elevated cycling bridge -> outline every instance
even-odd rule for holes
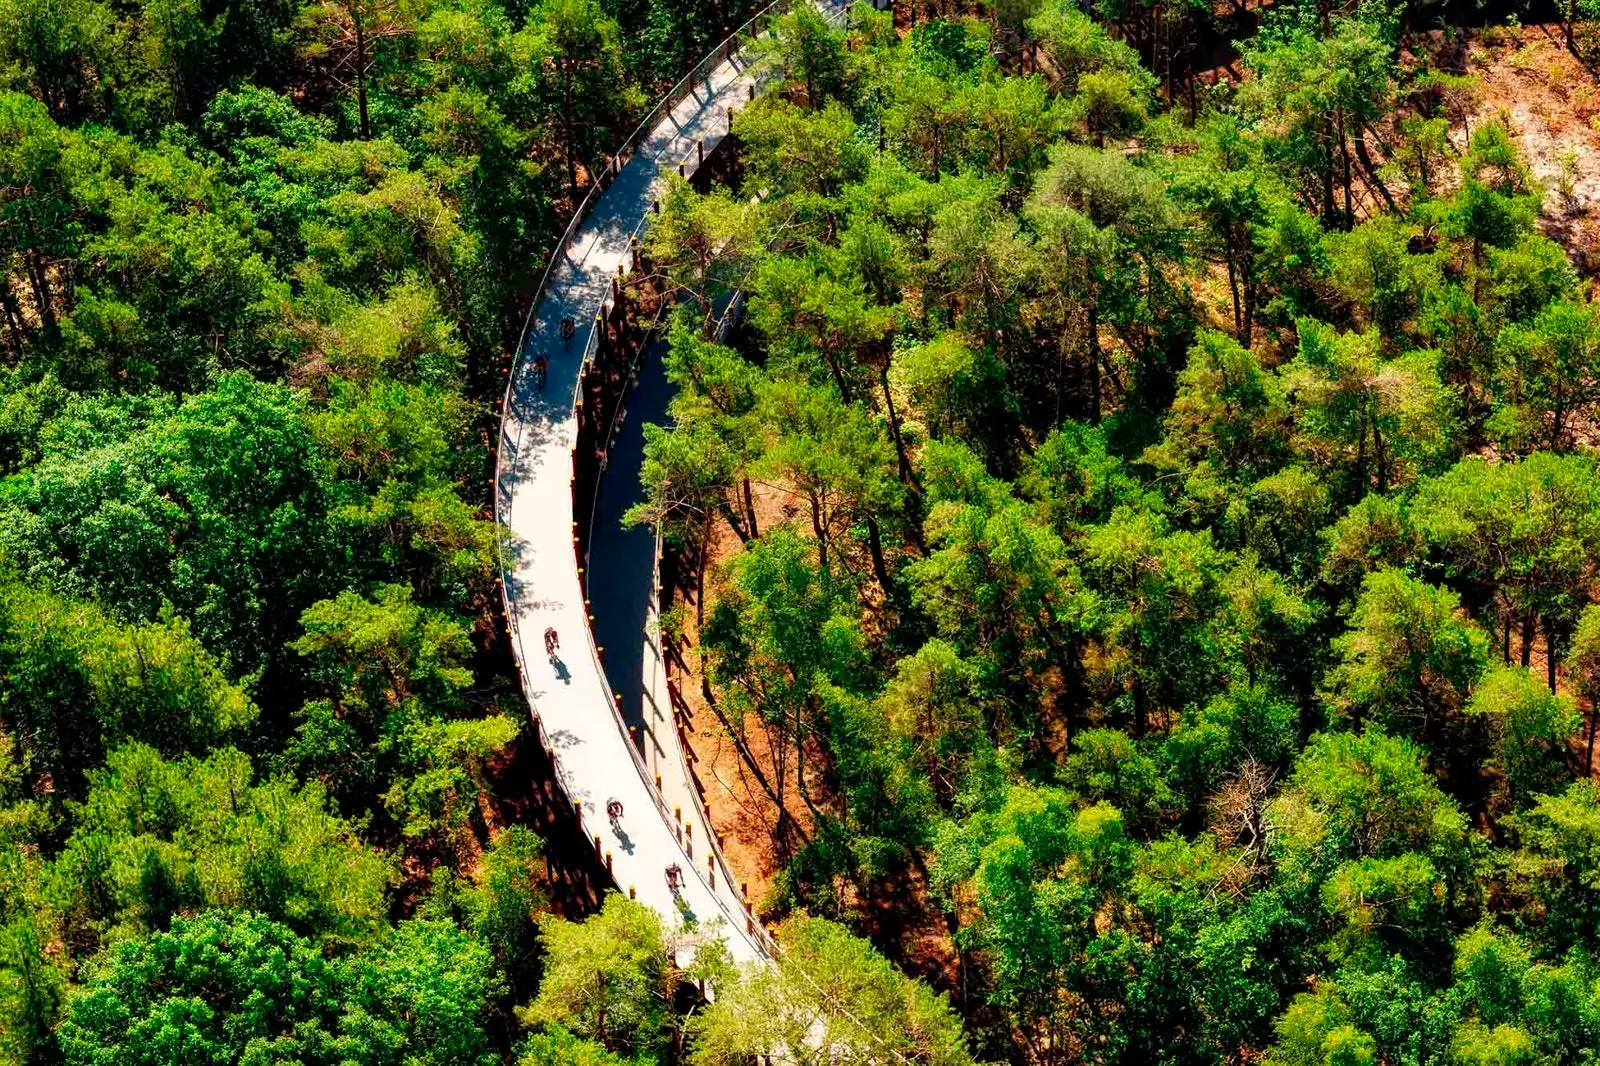
[[[638,680],[644,727],[634,742],[592,636],[591,590],[604,586],[607,599],[634,594],[653,606],[657,571],[630,567],[612,576],[603,555],[586,556],[579,525],[591,503],[580,495],[580,465],[597,457],[579,454],[585,386],[614,310],[620,280],[634,265],[636,246],[669,172],[691,175],[728,132],[731,111],[750,98],[756,83],[749,45],[791,1],[776,0],[723,42],[658,103],[599,176],[557,246],[532,303],[505,395],[496,467],[495,512],[506,542],[500,567],[509,639],[537,735],[584,832],[617,885],[661,914],[670,929],[687,917],[700,929],[719,925],[736,962],[768,959],[772,943],[751,912],[723,857],[706,812],[667,694],[653,609],[636,646],[606,649],[606,655],[642,657]],[[814,0],[830,19],[842,16],[849,6],[837,0]],[[545,630],[555,629],[561,644],[555,657],[545,656]],[[616,799],[625,812],[615,827],[606,816],[607,802]],[[533,364],[543,354],[548,364],[542,384]],[[682,871],[678,889],[669,888],[667,870]],[[612,581],[638,583],[637,590],[617,589]],[[609,441],[611,426],[603,426],[601,448]]]

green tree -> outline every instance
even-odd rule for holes
[[[537,998],[518,1013],[525,1025],[558,1026],[598,1042],[608,1051],[636,1054],[658,1053],[671,1044],[675,1022],[671,1007],[678,974],[660,918],[646,906],[609,892],[600,911],[579,924],[550,916],[541,923],[541,934],[547,956]]]
[[[150,745],[170,756],[203,751],[231,736],[238,736],[257,718],[257,709],[243,689],[227,680],[222,663],[201,647],[181,618],[119,626],[102,609],[27,588],[13,577],[0,582],[0,665],[8,679],[8,691],[0,709],[0,723],[19,740],[19,768],[43,795],[56,789],[69,798],[83,795],[86,774],[101,762],[107,750],[130,740]]]
[[[1585,607],[1575,626],[1565,662],[1569,677],[1578,695],[1588,706],[1588,720],[1583,775],[1586,780],[1592,772],[1596,734],[1600,727],[1600,605]]]
[[[173,918],[216,906],[258,911],[307,935],[345,942],[369,941],[383,926],[393,869],[389,858],[360,843],[353,825],[330,811],[325,791],[316,784],[298,787],[287,777],[256,781],[247,756],[226,748],[205,759],[166,762],[152,749],[134,743],[111,752],[104,769],[90,772],[91,788],[60,858],[53,864],[51,892],[75,936],[88,943],[164,929]]]
[[[1307,30],[1265,37],[1246,50],[1244,59],[1254,76],[1247,84],[1244,105],[1265,120],[1277,154],[1293,164],[1302,198],[1320,208],[1326,225],[1341,223],[1346,230],[1355,226],[1354,179],[1351,142],[1383,111],[1390,88],[1392,59],[1390,46],[1375,26],[1343,17],[1317,37]],[[1334,192],[1336,182],[1342,186],[1344,205],[1341,219]]]
[[[1490,464],[1474,458],[1462,461],[1445,474],[1422,485],[1411,511],[1431,542],[1449,551],[1452,569],[1499,599],[1503,623],[1502,654],[1510,661],[1512,628],[1520,628],[1522,666],[1530,663],[1536,623],[1543,623],[1547,646],[1547,681],[1554,691],[1560,644],[1587,600],[1587,588],[1597,536],[1595,512],[1598,483],[1590,458],[1536,453],[1522,461]]]
[[[1502,362],[1496,389],[1497,409],[1490,419],[1489,428],[1504,445],[1521,453],[1539,447],[1562,452],[1571,446],[1571,422],[1586,419],[1600,396],[1600,322],[1590,304],[1558,299],[1543,309],[1528,327],[1513,323],[1502,330],[1496,342]]]
[[[609,144],[615,139],[606,135],[617,126],[622,111],[621,46],[618,25],[595,0],[547,0],[538,11],[544,38],[536,58],[547,78],[540,78],[541,111],[561,130],[561,142],[571,199],[578,200],[577,169],[580,160],[592,175],[599,168],[592,156],[596,144]]]
[[[1486,666],[1488,641],[1476,625],[1460,617],[1460,598],[1451,591],[1417,580],[1396,569],[1372,571],[1364,580],[1345,633],[1332,641],[1338,660],[1326,675],[1326,691],[1334,709],[1344,717],[1428,741],[1439,739],[1440,731],[1448,729],[1462,710]]]
[[[384,585],[370,599],[349,591],[310,606],[301,617],[305,633],[290,646],[312,663],[312,676],[326,697],[304,705],[298,730],[286,754],[300,772],[317,777],[352,809],[382,807],[404,835],[421,849],[448,850],[471,832],[467,824],[483,786],[484,761],[501,750],[516,736],[516,723],[497,713],[483,714],[463,698],[474,677],[465,664],[473,648],[467,625],[450,613],[417,605],[408,586]]]
[[[1579,717],[1569,698],[1552,692],[1533,678],[1526,668],[1505,666],[1487,673],[1473,693],[1466,707],[1468,713],[1482,718],[1488,725],[1491,741],[1498,750],[1498,760],[1515,805],[1529,803],[1536,795],[1560,791],[1572,778],[1567,765],[1569,744],[1579,725]]]
[[[758,1057],[794,1053],[802,1063],[878,1063],[887,1056],[897,1061],[917,1061],[936,1066],[966,1066],[972,1061],[959,1018],[944,997],[900,973],[866,941],[821,918],[795,918],[779,931],[779,949],[775,966],[753,970],[719,989],[716,1000],[693,1020],[690,1060],[696,1066],[730,1066]]]
[[[1525,862],[1523,888],[1537,912],[1543,912],[1540,934],[1556,952],[1578,943],[1591,951],[1600,934],[1600,862],[1594,842],[1600,838],[1600,792],[1590,780],[1575,781],[1560,794],[1538,796],[1532,808],[1506,820],[1523,850],[1521,857]]]
[[[815,7],[800,6],[775,18],[767,35],[763,36],[758,45],[759,59],[778,75],[784,85],[803,89],[806,108],[819,109],[828,97],[836,96],[844,89],[846,73],[844,38],[842,32],[832,27]]]
[[[1146,451],[1144,461],[1162,468],[1186,472],[1215,468],[1228,479],[1266,474],[1287,454],[1289,439],[1289,412],[1280,381],[1264,370],[1249,349],[1225,334],[1209,331],[1201,332],[1178,379],[1178,392],[1167,415],[1167,426],[1161,442]]]
[[[215,911],[174,922],[172,930],[117,945],[105,965],[74,999],[60,1033],[65,1062],[77,1066],[115,1061],[150,1066],[206,1061],[237,1061],[254,1054],[309,1063],[415,1063],[424,1066],[487,1066],[494,1061],[482,1015],[496,989],[487,950],[450,925],[417,921],[402,923],[389,943],[354,956],[330,959],[286,927],[259,915]]]
[[[881,541],[880,516],[892,517],[902,501],[902,487],[895,475],[895,453],[879,425],[857,406],[843,402],[832,386],[817,387],[777,380],[762,388],[754,417],[768,436],[757,469],[799,495],[807,505],[821,569],[828,570],[842,532],[858,524],[865,526],[873,571],[886,595],[894,588]]]
[[[1372,486],[1380,493],[1439,463],[1455,446],[1449,393],[1440,380],[1435,357],[1423,351],[1391,359],[1383,357],[1377,333],[1342,334],[1309,319],[1298,323],[1301,343],[1297,357],[1280,371],[1285,389],[1292,395],[1298,450],[1348,479],[1349,490],[1361,496]]]
[[[785,849],[797,829],[785,801],[791,783],[816,818],[823,816],[814,797],[813,771],[808,773],[807,756],[817,739],[829,737],[828,694],[859,692],[865,679],[865,651],[853,589],[832,570],[820,564],[816,548],[787,526],[772,528],[731,563],[729,587],[720,596],[702,634],[711,679],[719,693],[717,712],[748,765],[779,810],[774,843]],[[763,768],[745,737],[747,718],[765,729],[770,768]]]

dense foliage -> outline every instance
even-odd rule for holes
[[[751,8],[730,3],[452,0],[17,1],[0,8],[0,823],[0,1063],[269,1063],[452,1064],[671,1056],[688,1031],[674,1009],[699,1004],[708,972],[731,991],[739,980],[711,950],[698,970],[678,971],[676,935],[647,911],[614,901],[588,926],[550,918],[541,838],[525,825],[513,750],[527,713],[496,639],[496,537],[486,502],[497,397],[531,290],[596,163],[657,96]],[[842,929],[811,932],[873,982],[905,980]],[[600,1017],[582,1000],[597,963],[638,1009],[628,1022]],[[936,998],[917,1007],[959,1051],[960,1025]],[[728,1034],[718,1054],[742,1054],[760,1038]]]
[[[531,287],[605,150],[750,6],[722,0],[4,0],[0,34],[0,1063],[320,1063],[559,1066],[1264,1062],[1278,1066],[1589,1063],[1600,1045],[1600,792],[1592,779],[1600,681],[1599,320],[1582,260],[1559,243],[1581,202],[1545,190],[1507,117],[1481,112],[1456,29],[1429,35],[1426,5],[1211,5],[1038,0],[857,6],[841,27],[801,4],[751,45],[767,88],[737,112],[730,189],[669,183],[644,249],[650,281],[674,295],[671,425],[647,428],[640,520],[660,523],[690,576],[668,628],[765,810],[776,877],[760,909],[780,930],[776,964],[740,973],[716,942],[613,893],[585,920],[552,913],[539,838],[502,799],[526,711],[495,641],[496,536],[485,500],[496,402]],[[1560,5],[1565,45],[1592,61],[1588,7]],[[718,341],[709,328],[735,288],[747,293],[741,327]]]
[[[823,915],[871,930],[953,991],[980,1058],[1031,1063],[1579,1063],[1593,1059],[1600,1013],[1593,770],[1600,472],[1592,442],[1600,390],[1600,322],[1587,280],[1556,237],[1576,207],[1547,198],[1506,119],[1478,113],[1450,37],[1402,36],[1425,11],[1279,4],[1239,46],[1237,79],[1194,85],[1180,42],[1217,29],[1206,8],[1039,1],[892,18],[858,6],[845,32],[798,12],[764,46],[781,86],[738,114],[743,184],[711,195],[676,186],[648,243],[655,270],[684,294],[669,361],[673,425],[649,431],[641,520],[663,521],[708,589],[675,624],[705,675],[707,700],[773,808],[770,845],[782,865],[766,911]],[[707,314],[734,285],[750,294],[744,329],[714,344]]]

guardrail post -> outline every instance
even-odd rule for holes
[[[640,257],[639,242],[637,236],[633,236],[630,240],[631,269],[635,272],[639,271],[640,267]]]
[[[685,177],[684,163],[681,160],[677,165],[677,173],[680,178]]]
[[[651,210],[653,214],[660,215],[660,207],[659,200],[652,199],[651,204]]]
[[[749,100],[753,101],[756,96],[756,92],[757,88],[755,83],[751,82],[748,86],[748,94]]]
[[[704,162],[704,141],[702,137],[697,140],[697,166],[703,166]]]
[[[631,885],[628,888],[629,899],[631,900],[636,899],[636,890],[635,886]]]

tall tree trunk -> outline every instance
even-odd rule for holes
[[[772,784],[756,759],[743,734],[743,730],[734,726],[716,699],[708,680],[702,670],[702,693],[706,703],[716,717],[733,744],[742,762],[755,778],[762,790],[782,813],[784,802],[780,792],[775,791]],[[803,832],[798,833],[803,842],[809,840]]]
[[[1334,191],[1334,180],[1335,158],[1333,143],[1334,136],[1333,123],[1330,117],[1324,124],[1326,143],[1325,159],[1322,176],[1323,212],[1324,223],[1327,228],[1334,228],[1337,224],[1337,210]]]
[[[42,325],[47,334],[54,335],[57,331],[58,325],[48,278],[40,257],[36,252],[29,250],[25,255],[30,284]]]
[[[835,356],[824,353],[824,360],[828,367],[839,391],[841,398],[847,403],[854,402],[853,393]]]
[[[568,171],[570,195],[575,211],[579,203],[576,175],[576,132],[572,116],[573,109],[572,90],[570,72],[563,72],[563,109],[562,122],[564,130],[565,156]]]
[[[1235,260],[1234,240],[1230,232],[1226,242],[1226,267],[1234,320],[1236,337],[1240,338],[1241,345],[1249,347],[1243,339],[1244,330],[1240,287]]]
[[[350,9],[354,26],[356,42],[356,54],[355,61],[357,85],[359,137],[363,141],[370,140],[371,134],[367,94],[366,77],[368,63],[365,32],[361,9],[361,0],[352,0]]]
[[[1600,726],[1600,709],[1591,698],[1589,710],[1588,734],[1584,767],[1584,775],[1586,779],[1592,777],[1593,757],[1597,726]]]
[[[1372,430],[1374,445],[1374,454],[1378,483],[1377,487],[1380,494],[1387,492],[1388,484],[1388,472],[1387,459],[1383,437],[1378,422],[1374,420]]]
[[[817,540],[819,555],[819,566],[825,572],[828,567],[828,548],[826,531],[822,520],[820,500],[813,494],[808,499],[814,534]]]
[[[1087,310],[1088,319],[1087,326],[1088,351],[1087,356],[1090,393],[1090,422],[1096,425],[1100,424],[1102,403],[1101,390],[1100,361],[1100,348],[1098,340],[1099,321],[1097,303],[1090,300]]]
[[[1253,264],[1248,260],[1248,250],[1242,263],[1244,305],[1243,310],[1243,327],[1241,341],[1242,346],[1248,349],[1253,345],[1253,318],[1257,300],[1257,282]]]
[[[1399,208],[1382,179],[1366,145],[1366,126],[1364,125],[1356,134],[1354,142],[1356,157],[1361,164],[1370,185],[1376,189],[1391,212],[1398,212]],[[1422,177],[1426,185],[1426,174]]]
[[[749,531],[752,538],[758,537],[759,533],[750,479],[745,476],[742,480],[742,490],[743,502]]]
[[[697,631],[704,627],[705,585],[705,577],[709,562],[712,527],[713,509],[706,507],[696,565],[696,623]]]
[[[888,370],[888,358],[880,365],[880,381],[885,403],[886,411],[891,438],[896,448],[898,473],[903,484],[915,491],[915,481],[901,431],[900,422],[890,386]]]
[[[1339,138],[1343,176],[1343,188],[1345,204],[1345,215],[1344,230],[1349,231],[1354,229],[1353,184],[1352,165],[1348,133],[1341,120]]]
[[[868,533],[869,548],[875,575],[887,600],[892,597],[891,579],[886,565],[882,546],[880,529],[875,517],[870,514],[865,517]]]
[[[22,353],[26,335],[26,329],[19,302],[11,288],[9,279],[0,278],[0,306],[3,306],[9,335],[14,354],[20,359]]]
[[[1544,628],[1546,639],[1547,665],[1547,683],[1552,694],[1556,693],[1557,685],[1558,643],[1559,637],[1556,631],[1555,619],[1547,615],[1544,620]]]

